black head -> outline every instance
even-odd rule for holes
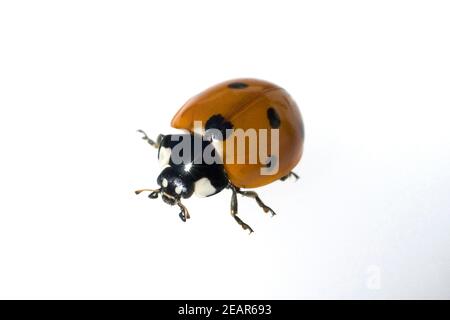
[[[187,198],[191,197],[194,191],[194,183],[189,175],[183,174],[171,167],[166,167],[157,178],[157,182],[161,189],[161,194],[164,201],[170,205],[174,205],[182,198]]]

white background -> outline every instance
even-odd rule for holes
[[[450,88],[450,9],[447,1],[189,1],[1,1],[0,13],[0,298],[275,298],[450,298],[450,169]],[[257,77],[284,86],[298,102],[306,125],[305,155],[296,171],[302,176],[299,182],[274,183],[257,191],[279,214],[274,218],[267,217],[252,200],[239,198],[241,217],[257,231],[250,237],[229,215],[229,190],[208,199],[192,198],[185,202],[193,217],[187,224],[180,221],[177,208],[132,193],[137,188],[155,186],[159,169],[155,153],[135,131],[142,128],[153,136],[176,131],[170,128],[171,117],[188,98],[215,83],[238,77]]]

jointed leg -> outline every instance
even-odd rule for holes
[[[152,199],[154,199],[158,198],[159,193],[161,193],[161,188],[159,189],[143,189],[137,190],[136,189],[135,194],[138,195],[143,192],[150,192],[149,196],[148,197]]]
[[[186,207],[179,201],[178,200],[177,204],[179,207],[181,211],[180,210],[179,216],[182,221],[185,222],[188,220],[186,219],[190,219],[190,216],[188,211]]]
[[[232,190],[231,207],[231,214],[238,224],[245,230],[249,230],[251,235],[252,231],[253,232],[252,228],[242,221],[237,215],[238,211],[237,192],[236,188],[234,186],[230,186],[231,190]]]
[[[235,190],[240,194],[246,197],[249,197],[255,199],[258,204],[266,213],[269,212],[273,215],[274,217],[275,213],[271,208],[264,204],[264,203],[259,197],[257,193],[252,191],[242,191],[239,189]]]
[[[296,181],[299,179],[299,176],[295,173],[292,171],[287,175],[285,176],[280,178],[281,181],[285,181],[286,180],[292,176],[294,177]]]
[[[142,139],[147,141],[150,145],[158,149],[160,146],[161,142],[164,137],[162,134],[158,135],[156,142],[150,139],[147,135],[143,130],[136,130],[139,132],[143,134],[144,136],[143,135]]]
[[[181,203],[180,199],[175,199],[176,203],[179,207],[181,211],[180,210],[179,216],[183,222],[186,222],[188,218],[189,219],[190,219],[190,215],[187,208]],[[137,195],[141,194],[143,192],[150,192],[150,193],[148,197],[152,199],[157,199],[160,193],[162,193],[162,188],[158,189],[144,189],[136,190],[135,193]],[[171,196],[166,194],[165,194],[164,196]]]

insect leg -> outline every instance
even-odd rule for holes
[[[237,193],[238,193],[246,197],[249,197],[255,199],[258,204],[266,213],[269,212],[273,215],[274,217],[275,213],[271,208],[264,204],[264,203],[259,197],[257,193],[252,191],[242,191],[238,189],[237,188]]]
[[[147,141],[149,144],[157,149],[159,148],[162,140],[163,140],[164,136],[165,135],[161,135],[163,134],[158,135],[156,142],[150,139],[147,135],[143,130],[138,130],[136,131],[143,134],[143,135],[142,139]]]
[[[292,176],[295,178],[295,181],[299,180],[299,176],[294,172],[292,171],[287,175],[285,176],[280,178],[281,181],[285,181],[286,180]]]
[[[178,205],[181,211],[180,210],[179,216],[182,221],[184,222],[188,221],[186,220],[191,218],[190,217],[189,213],[187,209],[181,202],[182,201],[177,201],[177,205]]]
[[[234,186],[230,186],[231,190],[232,190],[231,207],[231,214],[238,224],[245,230],[249,230],[251,235],[252,231],[253,233],[253,229],[248,225],[241,220],[237,215],[238,211],[237,192],[235,187]]]
[[[137,190],[136,189],[135,194],[138,195],[143,192],[151,192],[148,197],[152,199],[154,199],[158,198],[159,193],[161,193],[161,188],[159,189],[143,189]]]

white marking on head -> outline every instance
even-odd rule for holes
[[[169,164],[169,162],[171,155],[171,150],[170,148],[166,148],[161,146],[159,150],[159,157],[158,159],[161,166],[163,167]]]
[[[175,188],[175,192],[178,194],[181,194],[182,192],[182,188],[183,190],[182,186],[178,186]]]
[[[216,193],[216,190],[208,178],[204,177],[195,182],[195,186],[194,191],[197,196],[202,197],[206,197],[215,193]]]
[[[169,186],[168,185],[168,181],[165,177],[162,182],[162,186],[165,187]]]
[[[191,169],[193,164],[191,163],[193,162],[186,164],[184,167],[184,171],[189,172]]]

